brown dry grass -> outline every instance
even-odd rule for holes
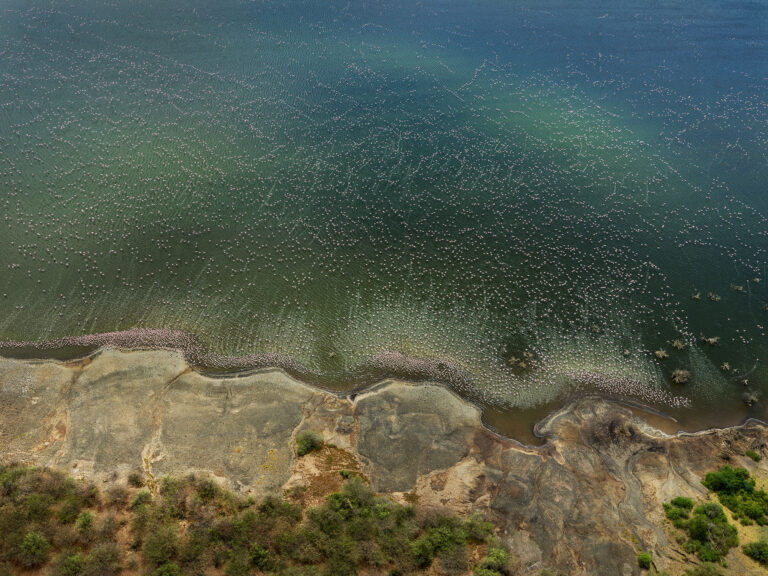
[[[360,464],[351,453],[332,445],[324,444],[323,446],[296,460],[292,470],[294,478],[301,478],[300,483],[294,483],[294,488],[287,491],[287,496],[294,501],[302,503],[305,507],[312,507],[322,505],[327,495],[341,490],[345,479],[341,474],[342,470],[348,472],[350,477],[355,476],[362,478],[368,484],[368,478],[363,474]]]

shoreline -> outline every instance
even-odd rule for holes
[[[383,380],[356,394],[327,391],[294,378],[278,367],[216,378],[193,370],[179,351],[102,349],[77,361],[0,359],[0,462],[55,467],[91,481],[110,485],[136,474],[152,483],[163,477],[204,476],[244,495],[284,494],[292,488],[340,481],[341,470],[359,469],[376,492],[390,494],[398,503],[417,502],[431,509],[449,509],[461,514],[478,511],[499,522],[500,534],[516,561],[519,573],[538,561],[575,576],[603,573],[636,575],[636,553],[650,549],[662,568],[681,566],[670,536],[664,530],[663,503],[677,496],[703,498],[701,478],[724,463],[746,467],[762,477],[768,472],[768,426],[752,420],[726,428],[666,434],[625,404],[583,394],[541,419],[537,428],[546,442],[534,447],[487,429],[479,408],[442,384]],[[297,438],[306,430],[315,431],[334,452],[334,463],[297,455]],[[733,575],[750,574],[748,560],[732,553],[729,564],[746,567]],[[750,449],[765,457],[760,463],[747,455]]]
[[[380,369],[378,374],[350,378],[336,386],[328,385],[324,379],[301,366],[286,355],[268,353],[237,357],[206,353],[193,335],[179,330],[151,329],[132,329],[127,331],[109,332],[60,338],[42,342],[0,341],[0,358],[24,362],[59,362],[65,364],[74,364],[95,358],[104,351],[112,349],[123,352],[148,351],[166,351],[179,353],[192,371],[212,379],[245,378],[256,374],[278,371],[299,383],[342,399],[369,393],[389,382],[400,382],[412,385],[438,385],[479,411],[483,427],[492,434],[526,448],[537,448],[546,444],[548,436],[540,431],[545,423],[573,405],[592,398],[628,409],[640,415],[650,428],[670,438],[741,428],[752,423],[768,426],[764,420],[749,416],[739,422],[721,425],[685,428],[685,423],[660,409],[629,398],[624,398],[595,390],[574,391],[552,403],[542,416],[532,418],[525,437],[505,433],[487,419],[488,411],[504,409],[476,400],[471,393],[464,394],[467,382],[459,367],[447,360],[414,358],[395,352],[382,352],[352,372],[359,373],[374,366]],[[384,360],[389,360],[411,369],[411,374],[395,374],[385,366]],[[520,409],[520,413],[536,413],[536,408]],[[227,367],[222,367],[223,361],[231,362]],[[12,351],[25,351],[18,355]],[[442,375],[452,376],[443,380]]]
[[[308,369],[289,355],[271,352],[238,356],[208,352],[193,334],[180,330],[140,328],[127,330],[71,336],[42,341],[0,341],[0,355],[17,359],[47,359],[53,357],[58,360],[69,361],[92,354],[102,348],[110,347],[127,350],[141,350],[154,349],[180,351],[188,363],[202,373],[213,375],[220,374],[226,375],[264,368],[279,367],[298,379],[323,387],[322,381],[329,379]],[[383,350],[350,370],[350,376],[342,380],[342,387],[354,391],[391,376],[407,379],[436,381],[453,386],[466,386],[470,381],[462,367],[451,359],[411,357],[398,352]],[[382,375],[362,376],[364,372],[373,373],[382,371]]]

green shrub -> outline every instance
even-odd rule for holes
[[[696,514],[688,524],[689,536],[700,544],[695,550],[700,559],[704,561],[717,562],[734,546],[738,545],[738,536],[735,528],[719,517],[712,519],[703,514]]]
[[[757,542],[754,542],[747,544],[742,548],[745,554],[759,563],[763,565],[768,565],[768,542],[764,541]]]
[[[497,547],[493,547],[488,550],[486,557],[482,559],[478,565],[479,568],[484,569],[491,570],[498,574],[507,574],[507,563],[508,561],[506,552],[502,549]]]
[[[52,523],[46,527],[45,533],[51,544],[52,550],[65,551],[72,554],[78,546],[83,542],[72,525],[64,524],[60,524],[56,525]]]
[[[262,571],[266,571],[271,568],[273,564],[270,551],[256,543],[251,545],[250,554],[250,558],[251,564]]]
[[[176,556],[178,549],[178,534],[175,526],[169,525],[163,525],[149,532],[144,539],[142,551],[145,561],[155,566],[159,566],[168,563]]]
[[[225,566],[225,571],[224,569],[225,576],[250,576],[251,572],[248,554],[241,550],[238,550],[237,552],[231,555]]]
[[[720,570],[715,564],[710,563],[706,563],[702,565],[694,568],[690,570],[685,571],[684,576],[724,576]]]
[[[675,527],[680,528],[684,528],[686,525],[686,521],[689,517],[689,514],[687,510],[672,506],[666,503],[664,505],[665,514],[666,518],[670,520]]]
[[[28,525],[25,515],[22,510],[10,503],[0,507],[0,535],[2,535],[2,539],[0,539],[0,558],[19,545],[28,530]]]
[[[674,526],[680,529],[685,529],[687,525],[687,521],[690,515],[690,511],[693,507],[693,499],[682,497],[677,497],[672,499],[669,503],[664,503],[663,506],[666,518],[670,520]]]
[[[683,547],[686,552],[697,555],[700,560],[707,562],[718,562],[726,555],[731,548],[738,545],[738,534],[736,528],[729,524],[722,507],[718,504],[711,502],[696,507],[689,519],[688,511],[693,504],[689,499],[675,499],[669,503],[664,504],[665,515],[678,528],[685,531],[688,536],[688,540],[682,539]]]
[[[32,493],[25,498],[23,506],[24,508],[27,520],[33,522],[42,523],[46,521],[50,515],[52,502],[52,498],[48,494]]]
[[[431,541],[427,536],[423,536],[411,543],[411,553],[417,566],[420,568],[426,568],[430,566],[433,561],[435,551]]]
[[[127,478],[127,481],[129,485],[135,488],[140,488],[144,486],[144,478],[142,473],[136,471],[130,473]]]
[[[387,559],[380,544],[374,540],[366,540],[358,543],[357,548],[357,558],[362,564],[375,567],[384,567],[387,563]]]
[[[694,506],[694,502],[691,498],[683,497],[676,497],[671,500],[670,504],[675,507],[681,509],[687,510],[691,510]]]
[[[45,564],[51,552],[58,553],[47,573],[53,576],[117,576],[121,570],[121,548],[115,536],[119,528],[118,513],[130,510],[130,545],[142,553],[127,566],[131,572],[155,576],[202,575],[216,568],[229,576],[243,576],[254,573],[275,573],[284,576],[352,576],[359,571],[398,574],[413,574],[421,567],[430,567],[444,575],[466,574],[470,567],[467,541],[486,542],[494,527],[476,515],[464,521],[448,514],[428,513],[417,516],[414,506],[402,506],[385,497],[376,495],[362,478],[352,475],[339,492],[329,495],[321,506],[304,512],[299,505],[277,497],[267,497],[258,506],[253,500],[237,496],[207,481],[163,479],[158,483],[159,493],[154,499],[146,489],[135,493],[129,504],[129,491],[115,487],[109,489],[110,510],[97,516],[88,507],[103,498],[93,485],[81,484],[45,470],[0,468],[0,562],[8,558],[27,568]],[[487,556],[477,566],[477,574],[506,576],[506,553],[492,541]],[[186,527],[183,542],[178,535],[182,513]],[[85,553],[92,540],[98,543]]]
[[[193,564],[197,562],[205,553],[210,541],[209,534],[207,526],[199,526],[194,524],[187,527],[186,538],[180,546],[178,552],[178,560],[182,565]]]
[[[27,473],[27,469],[24,467],[15,465],[14,465],[0,467],[0,495],[10,497],[14,495],[19,480]]]
[[[89,532],[93,529],[94,521],[95,516],[94,516],[93,512],[87,510],[81,512],[78,516],[75,522],[75,527],[81,534]]]
[[[725,465],[719,471],[706,474],[703,485],[715,493],[736,494],[740,492],[751,492],[754,490],[755,480],[751,479],[747,470],[743,468],[735,468]]]
[[[152,497],[150,493],[145,490],[140,490],[134,497],[131,502],[130,507],[131,510],[135,510],[152,502]]]
[[[746,456],[750,458],[755,462],[759,462],[762,458],[760,454],[753,450],[747,450],[745,453]]]
[[[357,576],[357,570],[354,555],[354,544],[348,539],[343,537],[334,541],[327,560],[324,573],[328,576]]]
[[[187,482],[185,479],[172,477],[166,475],[161,478],[159,484],[159,494],[166,498],[171,497],[186,490]]]
[[[217,568],[221,568],[224,564],[228,558],[229,552],[228,548],[223,543],[219,542],[214,542],[209,545],[209,551],[213,564]]]
[[[468,540],[477,543],[485,542],[486,540],[493,532],[494,525],[490,522],[486,521],[479,515],[475,514],[469,520],[464,523],[464,528],[466,532]]]
[[[715,550],[708,546],[700,546],[697,552],[699,559],[705,562],[713,563],[717,562],[721,559],[721,555]]]
[[[753,501],[749,501],[744,503],[741,507],[743,514],[752,520],[757,520],[764,516],[764,510],[760,503]]]
[[[81,553],[76,553],[65,557],[62,560],[58,570],[56,573],[60,576],[80,576],[84,568],[85,560]]]
[[[188,486],[186,481],[182,479],[173,479],[166,476],[161,479],[159,492],[160,496],[159,501],[159,514],[166,518],[185,518],[187,514],[187,506]]]
[[[498,571],[491,569],[480,567],[475,567],[473,572],[474,576],[503,576]]]
[[[291,566],[280,572],[280,576],[321,576],[321,572],[318,567],[312,566]]]
[[[107,513],[102,516],[97,529],[96,537],[100,540],[112,540],[120,527],[117,519],[113,513]]]
[[[459,519],[441,514],[431,514],[425,518],[422,523],[423,533],[421,537],[411,544],[411,550],[415,561],[418,566],[425,567],[431,564],[435,556],[449,552],[455,548],[465,546],[468,536],[463,524]]]
[[[709,502],[697,507],[694,511],[694,515],[702,516],[716,522],[724,522],[728,520],[721,506],[713,502]]]
[[[204,502],[208,502],[214,499],[218,494],[218,489],[216,483],[209,479],[207,479],[199,482],[197,486],[197,494],[200,499]]]
[[[251,510],[247,510],[239,515],[232,516],[215,524],[212,531],[212,537],[216,538],[224,542],[233,547],[245,547],[250,541],[255,530],[259,520],[255,512]]]
[[[298,456],[303,456],[321,447],[323,443],[323,437],[318,433],[311,430],[305,430],[298,433],[296,439],[296,447]]]
[[[725,466],[717,472],[707,474],[704,483],[709,489],[716,492],[721,503],[731,511],[736,519],[744,525],[750,525],[754,523],[761,525],[768,525],[768,493],[762,490],[755,490],[755,480],[750,478],[748,472],[742,468],[735,469]]]
[[[209,533],[211,540],[223,543],[229,546],[234,542],[234,536],[233,523],[231,518],[216,518],[212,524]]]
[[[181,576],[181,571],[179,566],[175,563],[169,562],[157,568],[152,574],[152,576]]]
[[[284,518],[291,522],[295,523],[300,521],[302,517],[302,512],[300,507],[292,503],[275,496],[267,496],[262,502],[259,507],[259,512],[265,516],[272,519],[279,518]]]
[[[82,501],[85,507],[95,507],[100,505],[100,494],[98,488],[92,483],[85,484],[78,484],[76,492]]]
[[[637,555],[637,560],[638,566],[642,569],[648,570],[651,566],[652,562],[652,558],[649,552],[643,552]]]
[[[122,568],[121,555],[120,550],[117,544],[113,542],[105,542],[96,545],[86,559],[83,567],[82,576],[116,576],[121,572]]]
[[[285,534],[278,538],[278,544],[280,552],[296,562],[307,564],[322,562],[325,550],[330,548],[329,539],[317,530],[302,528],[289,534]],[[263,570],[267,568],[272,564],[270,555],[267,550],[255,544],[251,551],[253,564]]]
[[[341,492],[333,493],[326,497],[326,507],[339,515],[343,518],[348,520],[357,517],[366,517],[372,515],[375,496],[371,489],[358,477],[356,477],[344,484]]]
[[[23,566],[29,568],[33,568],[45,564],[48,560],[51,548],[50,544],[42,533],[35,531],[26,534],[19,546],[17,557],[18,562]]]
[[[135,549],[139,548],[143,541],[144,535],[150,520],[150,511],[148,506],[138,506],[132,510],[132,515],[130,523],[131,547]]]
[[[116,485],[110,487],[107,491],[107,495],[106,502],[109,507],[121,507],[125,505],[128,497],[128,490],[123,486]]]
[[[724,556],[731,548],[738,545],[738,533],[736,528],[726,522],[716,523],[711,527],[709,536],[710,544]]]
[[[57,513],[57,516],[60,522],[67,523],[71,523],[75,521],[82,508],[82,502],[80,498],[74,494],[66,497],[61,504]]]
[[[439,573],[447,575],[451,575],[466,574],[469,562],[469,560],[466,546],[457,546],[450,550],[442,553],[438,555]]]

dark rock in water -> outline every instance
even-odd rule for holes
[[[303,483],[311,472],[306,460],[297,459],[292,444],[298,430],[318,430],[327,443],[346,453],[379,491],[391,492],[396,499],[417,499],[422,506],[447,507],[459,513],[484,512],[498,524],[521,573],[529,567],[548,567],[571,574],[639,574],[636,559],[638,549],[651,551],[656,567],[677,573],[683,562],[664,526],[662,503],[676,496],[704,498],[703,475],[728,461],[757,473],[762,465],[743,457],[746,450],[766,444],[766,428],[752,423],[736,428],[670,436],[655,430],[622,406],[595,398],[584,398],[550,415],[536,427],[548,440],[542,447],[527,447],[496,435],[482,425],[479,411],[443,387],[386,380],[348,400],[303,384],[276,370],[237,377],[210,378],[190,370],[180,354],[166,351],[121,352],[107,349],[79,362],[0,360],[0,456],[2,460],[61,467],[109,483],[140,468],[146,477],[206,472],[239,491],[260,494],[275,492]],[[737,551],[728,556],[729,574],[748,574],[753,566]]]
[[[742,396],[743,400],[746,405],[751,407],[759,401],[759,395],[753,391],[745,392]]]

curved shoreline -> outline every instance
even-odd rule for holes
[[[180,330],[141,328],[134,328],[129,330],[64,337],[45,341],[0,341],[0,354],[18,359],[50,358],[49,352],[77,349],[77,353],[54,355],[59,360],[72,360],[91,354],[101,348],[111,347],[129,350],[134,349],[162,349],[182,352],[188,363],[202,373],[211,374],[222,373],[227,374],[272,367],[280,368],[297,378],[314,384],[323,382],[324,378],[308,369],[289,355],[278,353],[264,353],[239,356],[224,355],[207,351],[193,334]],[[451,386],[467,386],[469,379],[464,370],[452,360],[411,357],[395,351],[382,351],[352,369],[348,378],[343,380],[344,387],[353,390],[360,389],[390,376],[407,379],[436,381]],[[382,375],[362,377],[363,372],[381,372]],[[23,351],[28,354],[9,353]]]
[[[725,461],[768,470],[744,455],[752,448],[766,455],[766,425],[748,422],[728,429],[665,434],[627,406],[585,394],[573,396],[539,423],[545,444],[532,447],[488,430],[477,407],[446,386],[428,382],[417,384],[390,379],[369,386],[357,394],[324,391],[294,378],[278,367],[211,377],[194,370],[179,351],[151,349],[121,350],[112,346],[74,361],[0,359],[1,414],[0,461],[65,468],[93,482],[112,482],[136,472],[148,479],[200,473],[245,494],[280,494],[293,487],[314,482],[317,461],[298,457],[294,448],[298,432],[314,429],[358,466],[378,491],[406,501],[413,497],[427,505],[469,512],[478,510],[499,519],[521,569],[541,559],[572,574],[612,573],[637,574],[622,567],[634,565],[637,543],[624,533],[626,525],[667,566],[676,561],[666,535],[655,528],[670,494],[696,496],[703,475]],[[338,469],[331,469],[320,481],[340,478]],[[592,527],[585,535],[584,520]]]
[[[274,353],[254,354],[246,356],[227,356],[207,352],[192,334],[179,330],[134,328],[130,330],[65,337],[42,342],[24,341],[0,341],[0,356],[16,360],[74,362],[98,355],[102,350],[111,348],[125,351],[142,350],[167,350],[181,353],[191,369],[203,375],[214,378],[243,377],[263,371],[279,370],[301,383],[340,397],[352,397],[373,390],[384,381],[393,380],[414,383],[437,383],[479,410],[483,426],[495,435],[530,448],[545,444],[548,436],[541,431],[542,424],[575,403],[591,397],[640,411],[641,413],[683,426],[679,420],[657,408],[635,400],[593,390],[573,392],[558,400],[556,406],[542,417],[531,421],[528,439],[519,438],[502,432],[487,420],[485,411],[493,405],[481,401],[471,391],[468,378],[460,366],[448,360],[410,357],[398,352],[384,351],[354,369],[349,378],[340,382],[340,386],[329,386],[326,380],[307,369],[287,355]],[[749,417],[738,423],[721,426],[708,426],[688,430],[682,429],[672,434],[659,430],[663,434],[670,436],[704,433],[741,427],[753,422],[767,425],[761,419]]]

